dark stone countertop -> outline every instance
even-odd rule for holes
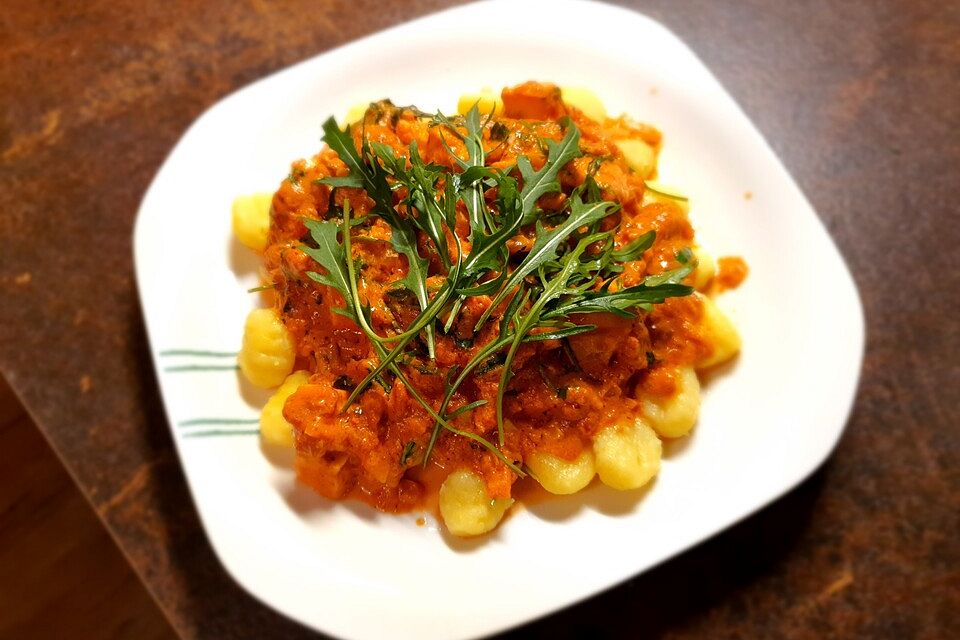
[[[798,489],[740,524],[668,563],[591,600],[523,628],[516,637],[573,638],[590,631],[597,637],[742,638],[960,638],[960,393],[960,222],[956,200],[960,183],[960,4],[934,1],[766,2],[652,0],[632,3],[673,30],[697,52],[752,118],[812,201],[852,268],[864,301],[869,335],[861,385],[847,431],[832,458]],[[177,462],[152,374],[132,270],[131,231],[139,201],[162,160],[189,124],[207,107],[234,89],[293,62],[447,4],[440,0],[389,3],[364,0],[321,2],[133,1],[60,3],[10,0],[0,16],[0,367],[178,631],[187,638],[299,638],[312,634],[254,601],[225,575],[204,537]]]

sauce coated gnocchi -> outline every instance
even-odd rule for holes
[[[700,384],[695,370],[690,366],[679,367],[672,372],[675,384],[668,395],[659,395],[647,393],[641,395],[641,411],[646,422],[661,436],[669,438],[683,437],[692,429],[699,415],[700,402]]]
[[[287,400],[298,388],[309,380],[309,373],[305,371],[297,371],[287,377],[263,407],[260,420],[260,433],[262,441],[269,445],[284,448],[293,448],[294,443],[293,426],[283,417],[283,408]]]
[[[360,499],[386,512],[420,509],[435,495],[443,522],[454,536],[477,536],[495,529],[513,504],[513,483],[528,474],[552,495],[576,494],[595,481],[622,492],[643,488],[659,473],[664,439],[684,437],[695,427],[701,406],[698,371],[732,359],[740,349],[739,333],[711,296],[743,279],[745,264],[723,257],[724,278],[710,254],[697,244],[689,219],[690,199],[679,190],[656,182],[661,133],[626,116],[611,117],[598,97],[586,89],[529,82],[497,92],[487,89],[461,96],[454,116],[432,115],[383,100],[351,109],[343,128],[331,119],[324,127],[326,147],[311,159],[297,161],[273,197],[239,197],[233,207],[233,228],[240,242],[261,254],[269,308],[253,310],[247,318],[238,362],[243,375],[256,386],[277,389],[261,413],[261,437],[266,444],[295,449],[298,478],[329,499]]]
[[[448,529],[452,534],[459,536],[474,536],[489,532],[499,523],[506,511],[515,502],[510,498],[495,498],[490,495],[482,478],[474,472],[467,470],[459,470],[450,474],[443,482],[439,491],[439,510]]]

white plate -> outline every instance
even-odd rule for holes
[[[855,391],[863,348],[863,315],[852,278],[814,211],[754,126],[694,54],[666,28],[639,14],[605,5],[566,1],[519,3],[485,2],[450,10],[374,35],[281,71],[226,98],[200,117],[171,153],[143,200],[135,232],[136,271],[158,377],[177,448],[198,510],[215,551],[230,574],[255,597],[304,624],[333,635],[352,638],[467,638],[496,632],[576,602],[656,564],[727,527],[795,486],[825,459],[841,434]],[[719,298],[742,332],[744,345],[739,361],[706,386],[700,422],[691,438],[669,446],[660,476],[648,492],[620,494],[595,486],[580,495],[522,509],[482,542],[462,543],[447,538],[432,519],[419,528],[412,514],[391,517],[354,504],[328,503],[295,483],[290,471],[265,459],[252,432],[265,395],[241,383],[227,355],[168,355],[168,350],[237,351],[245,315],[258,299],[245,291],[256,284],[256,260],[231,239],[229,212],[234,195],[276,189],[294,159],[313,155],[320,146],[320,123],[331,113],[342,116],[351,104],[387,96],[399,103],[452,110],[461,92],[516,83],[529,78],[594,88],[612,112],[627,112],[663,130],[662,179],[690,193],[698,236],[711,253],[744,255],[752,271],[742,288]],[[189,437],[213,429],[238,433],[221,437]],[[189,425],[210,418],[238,423]]]

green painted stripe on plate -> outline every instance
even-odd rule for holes
[[[179,422],[177,426],[185,427],[201,425],[246,425],[259,423],[259,418],[244,419],[228,418],[197,418]]]
[[[236,430],[210,429],[212,430],[193,431],[185,433],[183,437],[187,438],[200,437],[238,436],[251,435],[255,435],[259,433],[259,429],[240,429]]]
[[[213,371],[235,371],[240,369],[237,365],[176,365],[163,368],[165,372],[185,372],[192,371],[196,372]]]
[[[238,352],[215,351],[203,350],[181,349],[170,349],[160,351],[159,355],[164,357],[169,356],[189,356],[212,357],[234,357],[238,355]]]

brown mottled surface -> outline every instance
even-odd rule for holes
[[[69,638],[73,640],[173,640],[176,635],[56,456],[0,376],[0,447],[3,457],[0,474],[0,639],[22,639]]]
[[[960,4],[934,1],[764,2],[655,0],[643,6],[695,49],[758,125],[811,200],[849,261],[862,293],[868,324],[867,352],[860,391],[847,432],[831,460],[801,487],[738,526],[623,586],[523,629],[522,637],[574,638],[589,630],[602,637],[737,638],[937,638],[960,637],[960,413],[960,322],[960,225],[956,206],[960,152]],[[204,538],[174,455],[150,366],[132,273],[131,230],[139,200],[165,155],[195,116],[232,89],[305,57],[448,3],[439,0],[408,2],[137,2],[122,0],[64,3],[5,0],[0,20],[0,367],[184,637],[227,638],[305,637],[311,634],[253,601],[226,577]]]

